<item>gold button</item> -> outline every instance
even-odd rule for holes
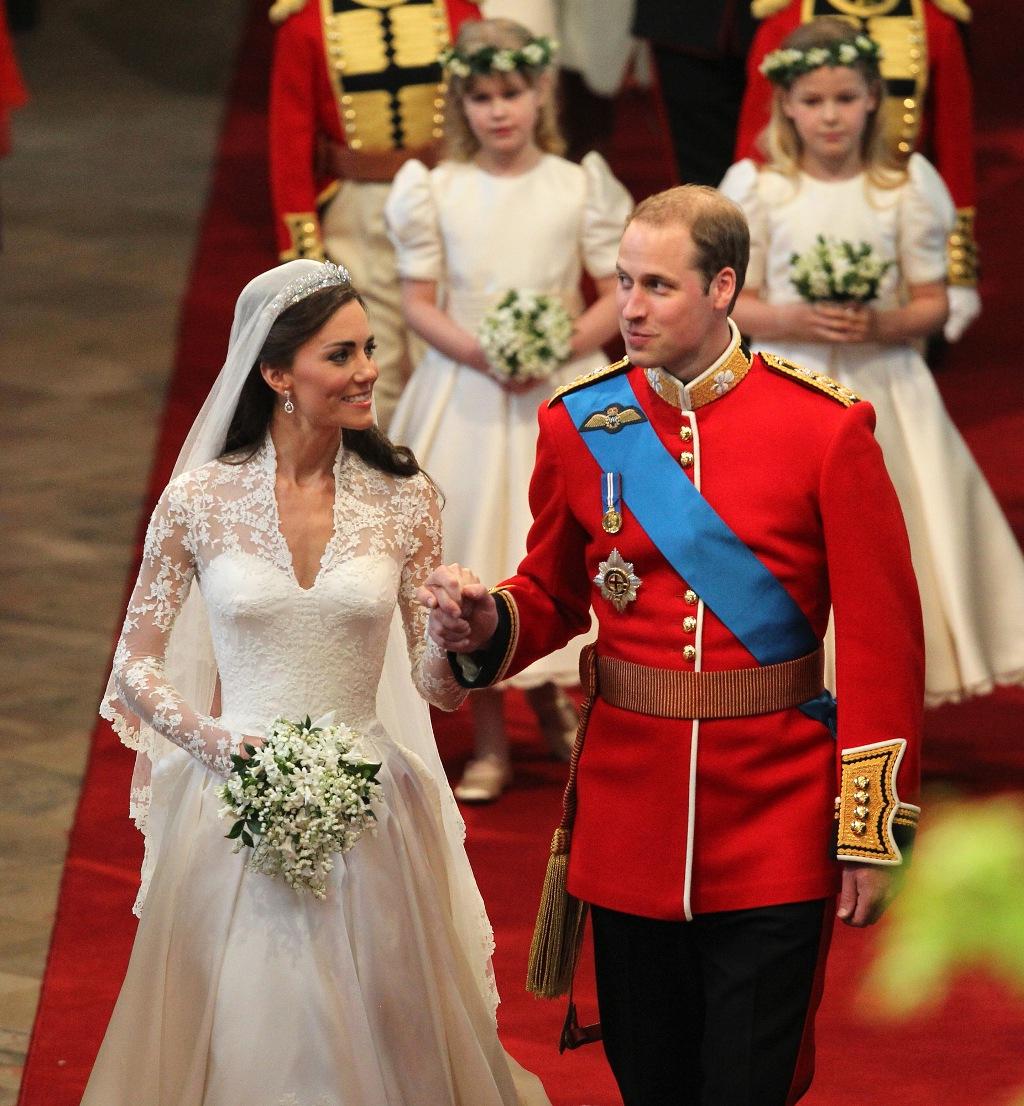
[[[691,441],[693,436],[692,429],[688,426],[683,426],[680,430],[680,437],[682,441],[687,442]]]
[[[906,98],[903,102],[903,106],[907,109],[914,109],[916,106],[916,101],[912,98]]]
[[[897,148],[900,152],[905,154],[911,152],[911,147],[909,143],[905,141],[900,141]]]
[[[363,144],[361,139],[355,138],[357,139],[352,139],[349,143],[349,147],[354,150],[358,150],[361,149]]]
[[[853,796],[855,803],[860,804],[867,804],[869,801],[869,793],[865,790],[859,789],[854,791]]]
[[[346,106],[351,104],[353,102],[353,98],[351,94],[346,94],[341,97],[341,103]]]
[[[854,807],[854,813],[858,819],[864,819],[868,816],[869,808],[865,805],[859,805]]]
[[[688,633],[692,633],[696,630],[697,622],[696,618],[692,616],[688,616],[684,618],[682,626],[684,631]]]
[[[907,124],[911,124],[915,123],[916,119],[916,115],[908,112],[903,117],[903,122]]]
[[[695,660],[697,652],[696,648],[691,645],[686,645],[683,650],[683,655],[686,660],[691,662]]]
[[[694,462],[694,454],[689,451],[685,451],[679,455],[680,464],[685,468],[691,467]]]
[[[691,605],[695,605],[698,601],[698,596],[696,592],[691,589],[687,589],[684,595],[685,602]]]
[[[434,127],[431,133],[434,138],[441,138],[443,135],[443,130],[440,128]]]
[[[859,775],[854,778],[854,786],[861,789],[867,788],[870,782],[869,778],[863,775]]]
[[[310,221],[306,221],[301,224],[301,231],[306,234],[314,234],[316,230],[316,224]]]
[[[850,823],[850,828],[855,835],[860,836],[864,835],[867,829],[865,821],[855,820]]]

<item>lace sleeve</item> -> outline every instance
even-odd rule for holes
[[[444,651],[426,634],[428,612],[416,600],[416,591],[430,573],[442,560],[442,530],[439,500],[436,492],[423,475],[415,478],[417,486],[415,522],[410,529],[402,572],[399,599],[410,659],[414,684],[421,695],[431,704],[445,711],[455,710],[465,699],[467,691],[455,682]]]
[[[176,481],[164,492],[152,516],[146,536],[139,576],[129,602],[122,633],[114,655],[112,675],[117,694],[125,706],[145,725],[192,755],[210,769],[225,776],[230,770],[230,754],[239,737],[192,708],[166,677],[165,655],[171,630],[192,585],[196,568],[193,543],[189,531],[189,508],[185,485]],[[103,706],[116,709],[116,703]]]

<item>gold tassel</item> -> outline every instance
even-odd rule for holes
[[[539,997],[552,998],[568,993],[582,946],[586,905],[569,894],[567,887],[569,834],[559,826],[553,838],[529,957],[526,990]]]
[[[553,998],[569,992],[582,946],[587,905],[569,894],[567,887],[567,873],[572,829],[576,810],[576,778],[590,712],[597,689],[597,660],[595,647],[591,643],[582,650],[580,660],[581,685],[586,693],[580,709],[578,728],[570,760],[568,779],[563,797],[562,819],[553,836],[529,958],[526,990],[540,997]]]

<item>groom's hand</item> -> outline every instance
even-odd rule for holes
[[[430,610],[428,631],[432,639],[445,650],[455,653],[470,653],[486,645],[495,632],[498,623],[497,608],[493,597],[475,574],[457,564],[436,567],[417,592],[417,600]]]

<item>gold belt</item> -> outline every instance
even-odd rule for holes
[[[338,179],[362,182],[390,183],[404,163],[415,158],[432,167],[437,163],[438,145],[433,145],[372,151],[353,150],[321,135],[317,152],[317,167],[320,174]]]
[[[656,668],[608,657],[597,657],[598,695],[609,704],[626,710],[658,717],[685,719],[715,719],[765,714],[793,707],[819,695],[823,689],[823,649],[793,660],[760,667],[715,671],[681,671]]]

